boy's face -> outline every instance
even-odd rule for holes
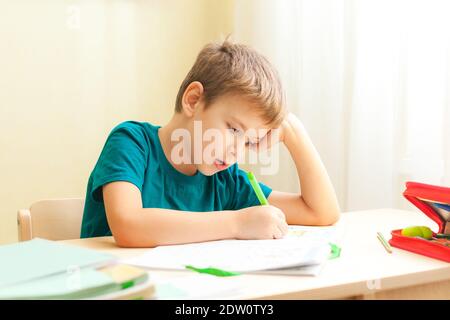
[[[192,131],[194,139],[199,139],[199,128],[201,125],[202,141],[202,148],[196,147],[196,142],[192,141],[192,154],[198,159],[202,159],[201,163],[196,163],[197,170],[206,175],[212,175],[218,172],[226,169],[235,163],[244,156],[246,150],[256,148],[260,140],[264,138],[271,128],[265,122],[257,112],[259,106],[238,95],[227,95],[218,98],[210,105],[205,110],[204,103],[200,103],[192,119]]]

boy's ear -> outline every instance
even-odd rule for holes
[[[182,107],[183,111],[188,117],[192,117],[195,113],[203,96],[204,89],[202,84],[198,81],[194,81],[189,84],[186,89],[183,95],[182,100]]]

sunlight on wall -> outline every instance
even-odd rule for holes
[[[122,120],[137,120],[163,124],[171,116],[178,87],[202,46],[207,42],[217,40],[231,31],[231,1],[217,1],[197,0],[193,6],[191,1],[73,1],[48,0],[36,1],[4,2],[0,14],[0,50],[2,54],[0,62],[0,99],[1,111],[0,142],[2,149],[0,160],[2,172],[0,215],[0,243],[17,241],[16,211],[40,199],[74,197],[84,197],[88,177],[110,130]]]

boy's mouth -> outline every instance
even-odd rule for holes
[[[214,162],[214,164],[218,170],[222,170],[226,169],[228,165],[223,161],[218,159],[217,158]]]

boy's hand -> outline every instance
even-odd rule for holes
[[[278,128],[269,130],[269,131],[265,136],[260,142],[257,147],[257,151],[265,150],[269,149],[274,145],[279,142],[288,143],[291,138],[295,135],[293,128],[293,123],[297,126],[303,127],[301,122],[293,113],[289,113]]]
[[[236,214],[236,219],[237,231],[236,238],[248,240],[253,239],[278,239],[284,237],[288,231],[288,225],[287,225],[284,213],[276,207],[269,205],[257,206],[245,208],[237,211]]]

